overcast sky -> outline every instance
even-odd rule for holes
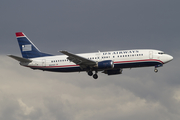
[[[179,65],[180,57],[180,0],[85,0],[33,0],[29,1],[19,0],[1,0],[0,5],[0,73],[1,77],[0,82],[0,120],[93,120],[158,120],[180,120],[180,63]],[[122,75],[108,76],[102,73],[98,73],[99,77],[98,80],[95,80],[84,72],[80,73],[55,73],[39,71],[34,71],[30,69],[19,66],[18,62],[6,56],[8,54],[12,54],[21,56],[15,35],[15,32],[24,32],[30,39],[41,51],[57,55],[59,50],[67,50],[73,53],[80,53],[101,51],[149,48],[161,50],[173,56],[174,60],[160,68],[158,73],[154,73],[154,67],[147,68],[125,69]]]

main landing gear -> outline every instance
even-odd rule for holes
[[[96,75],[95,73],[93,76],[94,79],[97,79],[98,77],[97,73]]]
[[[91,71],[89,71],[87,72],[89,76],[92,76],[93,74],[93,72]]]
[[[89,71],[87,72],[89,76],[93,76],[94,79],[97,79],[98,77],[97,72],[96,70],[94,76],[92,71]]]

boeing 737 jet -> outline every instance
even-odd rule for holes
[[[25,34],[21,32],[17,32],[16,35],[19,45],[22,56],[22,57],[17,56],[13,55],[7,55],[10,57],[20,62],[20,65],[34,69],[37,69],[45,71],[58,72],[77,72],[86,71],[89,76],[93,76],[94,79],[97,79],[98,77],[97,73],[100,71],[108,75],[114,75],[121,74],[123,69],[126,68],[147,67],[153,66],[155,72],[159,72],[157,68],[162,66],[166,63],[174,59],[171,55],[166,54],[162,51],[151,49],[144,49],[122,50],[112,51],[100,52],[100,51],[92,53],[74,54],[70,52],[66,51],[58,51],[65,55],[54,55],[41,52],[28,38]]]

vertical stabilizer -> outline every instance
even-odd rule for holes
[[[26,59],[40,57],[48,56],[52,56],[52,55],[44,53],[41,52],[28,38],[23,32],[17,32],[16,35],[16,37],[18,41],[21,53],[23,58],[28,58]]]

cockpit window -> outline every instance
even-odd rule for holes
[[[165,53],[163,52],[158,52],[158,54],[162,54],[161,55]]]

